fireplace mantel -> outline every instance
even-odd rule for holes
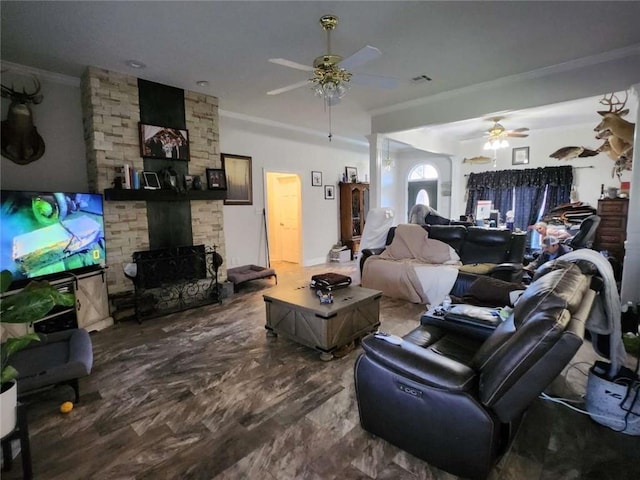
[[[175,201],[198,200],[224,200],[226,197],[226,190],[191,190],[180,193],[169,189],[150,190],[142,189],[104,189],[104,198],[108,201]]]

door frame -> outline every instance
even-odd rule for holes
[[[271,259],[271,254],[273,235],[271,228],[271,221],[274,217],[271,214],[270,209],[273,192],[271,190],[271,177],[275,180],[279,177],[286,177],[293,176],[297,178],[299,187],[297,193],[299,209],[298,210],[297,222],[298,238],[297,237],[299,257],[297,263],[302,265],[304,256],[304,248],[302,224],[302,210],[303,206],[302,197],[302,175],[296,172],[274,171],[269,171],[265,169],[263,172],[263,185],[265,212],[265,216],[264,221],[266,225],[266,239],[269,258]]]

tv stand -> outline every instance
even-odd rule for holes
[[[69,272],[58,275],[48,282],[62,292],[75,294],[75,304],[71,307],[57,307],[49,314],[40,320],[29,324],[2,324],[2,338],[20,336],[31,332],[48,333],[75,328],[83,328],[90,332],[100,330],[114,324],[109,312],[108,295],[106,284],[105,268],[100,268],[76,274]],[[9,296],[17,293],[23,289],[18,288],[7,292],[2,296]]]

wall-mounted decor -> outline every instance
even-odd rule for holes
[[[207,184],[207,188],[210,190],[226,190],[227,188],[225,170],[223,169],[214,169],[206,168]]]
[[[346,179],[347,182],[352,182],[354,183],[358,181],[357,175],[358,175],[356,167],[345,167]]]
[[[322,186],[322,172],[318,171],[313,171],[311,172],[312,176],[312,186],[318,186],[318,187]]]
[[[27,93],[23,86],[22,93],[14,89],[12,84],[11,89],[2,84],[2,96],[11,99],[7,114],[7,119],[2,122],[2,140],[0,149],[3,156],[20,165],[25,165],[42,157],[45,151],[45,143],[33,123],[33,116],[29,104],[35,105],[42,102],[43,96],[39,93],[41,88],[40,84],[34,74],[34,89],[33,93]]]
[[[512,165],[524,165],[529,164],[529,147],[519,147],[512,149]]]
[[[226,174],[227,192],[227,197],[224,201],[224,205],[252,205],[252,157],[229,154],[221,154],[222,162],[222,166]]]
[[[189,161],[189,142],[188,131],[186,130],[157,126],[139,123],[140,143],[140,148],[141,156],[148,158],[169,159]]]
[[[193,188],[193,176],[191,175],[185,175],[184,178],[184,186],[185,190],[192,190]]]
[[[332,200],[335,199],[335,186],[333,185],[325,185],[324,188],[324,198],[328,200]]]

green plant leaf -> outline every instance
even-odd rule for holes
[[[8,323],[30,323],[39,320],[49,313],[55,305],[66,306],[73,306],[74,302],[74,296],[70,293],[62,293],[45,281],[34,281],[29,284],[21,291],[13,295],[10,295],[3,299],[0,304],[1,322]]]
[[[0,377],[0,384],[5,384],[5,383],[15,379],[18,375],[18,374],[17,370],[13,367],[9,365],[5,367],[1,370]]]
[[[0,293],[2,293],[6,292],[9,288],[13,280],[11,272],[8,270],[2,270],[2,272],[0,272]]]

